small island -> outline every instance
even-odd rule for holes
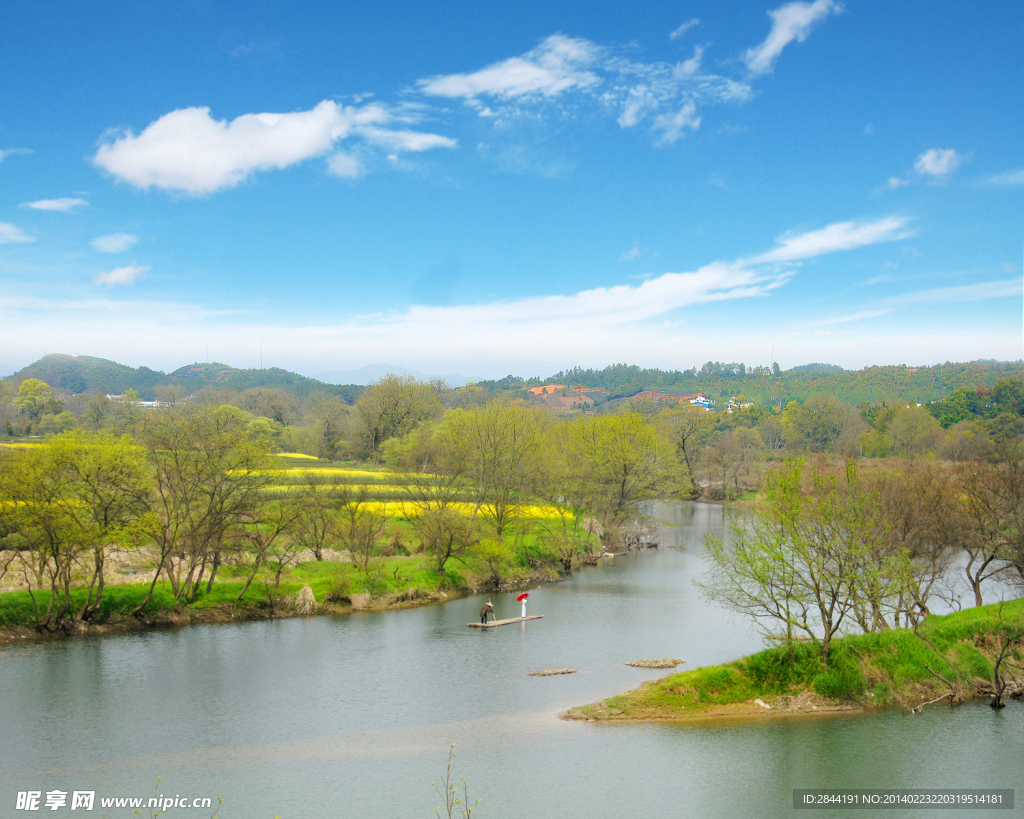
[[[852,713],[883,707],[899,707],[909,712],[940,703],[957,704],[976,697],[987,697],[994,707],[1001,707],[1007,698],[1024,698],[1024,598],[928,618],[915,629],[894,629],[868,634],[846,636],[833,641],[827,664],[822,660],[820,646],[811,641],[778,645],[731,663],[689,670],[644,683],[637,690],[571,709],[562,716],[568,719],[611,722],[675,721]]]

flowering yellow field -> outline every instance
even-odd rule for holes
[[[282,452],[274,453],[276,457],[283,457],[297,459],[301,459],[320,460],[315,456],[302,453]]]
[[[416,517],[422,513],[421,505],[407,496],[408,484],[412,479],[429,481],[436,476],[419,473],[402,473],[340,467],[296,466],[291,468],[259,471],[260,476],[282,479],[289,482],[274,483],[264,488],[264,492],[274,495],[286,495],[294,493],[300,489],[298,481],[305,477],[334,478],[341,482],[345,488],[357,492],[364,491],[372,497],[388,496],[396,498],[368,501],[362,507],[389,517]],[[532,518],[555,518],[561,515],[555,506],[528,504],[517,508],[518,516]],[[472,502],[455,502],[450,507],[463,514],[470,515],[477,506]],[[488,507],[480,507],[478,514],[489,517]],[[316,485],[325,491],[334,487],[329,483]],[[417,486],[417,493],[423,491],[423,486]],[[380,482],[366,482],[375,479]]]
[[[289,469],[280,469],[260,470],[255,473],[260,476],[283,477],[303,477],[307,476],[347,478],[377,478],[386,483],[390,483],[392,479],[429,478],[433,476],[416,473],[398,473],[342,468],[314,467],[296,467]]]
[[[372,501],[363,505],[367,510],[377,512],[388,517],[417,517],[424,511],[420,505],[412,502],[402,501]],[[527,505],[518,508],[519,515],[523,517],[538,518],[554,518],[560,516],[557,508],[534,505]],[[476,504],[465,502],[451,503],[451,508],[465,515],[471,515],[476,508]],[[488,507],[480,507],[478,514],[486,517],[490,515]]]

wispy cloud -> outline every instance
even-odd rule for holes
[[[696,104],[688,101],[681,109],[672,113],[661,114],[655,117],[653,129],[660,134],[656,142],[660,145],[666,145],[674,143],[684,135],[687,129],[692,130],[697,130],[701,123],[701,118],[697,113]]]
[[[748,83],[702,70],[704,46],[695,47],[691,57],[680,63],[638,61],[622,55],[621,51],[583,39],[557,34],[546,38],[535,48],[519,56],[506,59],[472,72],[433,76],[417,82],[418,91],[432,97],[461,100],[482,116],[504,124],[527,112],[536,113],[536,106],[548,106],[563,112],[568,100],[585,101],[611,113],[622,128],[631,128],[647,121],[658,144],[670,144],[701,125],[700,105],[744,102],[753,95]]]
[[[672,360],[654,361],[665,350],[684,350],[692,362],[725,356],[732,360],[762,361],[764,335],[749,307],[741,311],[744,330],[725,336],[706,333],[707,321],[721,321],[721,311],[708,319],[706,306],[772,300],[790,287],[803,259],[892,240],[906,230],[906,221],[887,217],[871,222],[843,222],[783,238],[778,247],[748,258],[715,262],[688,272],[667,272],[644,281],[520,299],[440,306],[418,305],[370,316],[354,316],[330,323],[259,321],[251,309],[232,305],[232,310],[125,299],[54,300],[13,298],[9,292],[0,293],[0,320],[13,340],[7,355],[38,356],[41,337],[53,348],[68,344],[117,359],[128,338],[138,362],[152,365],[168,361],[167,349],[175,349],[172,363],[207,340],[230,361],[258,361],[258,338],[269,339],[281,365],[314,373],[339,360],[416,360],[426,348],[456,368],[470,362],[481,375],[505,366],[511,349],[521,358],[550,359],[552,350],[591,366],[625,358],[649,366],[663,366]],[[776,309],[769,309],[779,361],[831,360],[849,367],[882,362],[959,360],[1020,352],[1002,329],[967,331],[965,326],[905,327],[896,333],[861,330],[857,324],[918,304],[958,303],[1020,296],[1020,280],[1016,278],[984,284],[927,290],[843,310],[810,326],[804,313],[794,312],[789,329]]]
[[[939,178],[946,178],[964,162],[964,156],[953,149],[932,148],[922,153],[914,164],[915,171],[921,175]]]
[[[427,95],[475,101],[482,95],[507,99],[536,95],[552,97],[574,88],[588,88],[601,84],[601,79],[591,69],[599,60],[602,50],[589,40],[556,34],[547,38],[536,47],[523,55],[506,59],[473,72],[433,76],[419,81],[417,85]]]
[[[887,183],[874,191],[875,195],[907,186],[919,181],[924,180],[940,184],[944,183],[951,175],[959,167],[967,160],[967,156],[958,152],[954,149],[932,148],[923,152],[917,157],[912,171],[905,177],[890,177]]]
[[[20,228],[10,223],[0,222],[0,244],[30,243],[36,241],[36,238],[26,233]]]
[[[1020,169],[991,175],[982,180],[982,184],[990,186],[1003,187],[1009,187],[1024,186],[1024,169]]]
[[[355,157],[350,154],[343,152],[338,152],[331,155],[328,159],[328,170],[331,174],[342,178],[355,179],[362,177],[366,172],[364,165]]]
[[[876,309],[862,310],[854,313],[830,317],[808,322],[806,326],[811,327],[821,327],[852,323],[877,317],[889,314],[893,312],[895,308]]]
[[[776,60],[787,46],[794,41],[803,42],[817,23],[832,14],[840,13],[843,9],[842,5],[834,0],[816,0],[812,2],[792,2],[768,12],[772,20],[772,27],[767,37],[761,44],[748,50],[745,55],[745,61],[750,71],[756,74],[764,74],[772,71]]]
[[[679,26],[670,33],[670,39],[675,40],[683,37],[686,33],[700,24],[699,18],[692,18]]]
[[[747,263],[760,264],[775,262],[793,262],[839,251],[851,250],[860,247],[904,239],[913,235],[907,217],[889,216],[877,220],[864,222],[850,221],[835,223],[821,229],[778,238],[779,247],[751,258]]]
[[[885,190],[894,190],[909,185],[910,183],[909,179],[898,177],[890,177],[887,181],[884,187]]]
[[[643,252],[639,246],[640,245],[635,245],[620,256],[618,261],[626,262],[633,261],[641,256]]]
[[[0,164],[8,157],[16,155],[33,153],[30,149],[20,148],[15,148],[11,149],[0,149]]]
[[[900,306],[935,303],[961,303],[1010,297],[1019,298],[1022,293],[1022,282],[1020,278],[1009,279],[918,291],[893,297],[887,301],[892,304]]]
[[[115,268],[109,271],[98,274],[93,280],[95,284],[105,285],[109,287],[123,285],[130,285],[140,276],[150,270],[149,266],[130,265]]]
[[[117,233],[98,237],[92,240],[90,244],[94,250],[104,253],[117,253],[124,252],[134,246],[138,241],[138,237],[132,234],[124,233]]]
[[[20,207],[43,211],[70,213],[80,208],[88,206],[88,201],[80,198],[60,198],[56,199],[47,199],[24,203]]]
[[[255,173],[284,168],[327,153],[341,140],[352,139],[383,146],[392,151],[419,151],[455,145],[453,139],[403,128],[391,131],[391,123],[408,123],[410,112],[399,113],[377,102],[361,106],[345,106],[325,100],[310,110],[284,114],[268,113],[242,115],[231,121],[212,119],[209,108],[183,108],[164,115],[137,134],[125,132],[105,137],[92,161],[118,179],[140,188],[154,187],[199,196],[237,185]]]
[[[367,141],[371,144],[380,146],[390,151],[407,152],[419,152],[439,148],[455,148],[458,144],[457,140],[437,134],[420,132],[409,130],[389,130],[378,128],[365,128],[362,132]]]

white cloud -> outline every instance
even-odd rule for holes
[[[953,149],[946,149],[934,148],[926,151],[920,155],[915,163],[915,169],[919,174],[934,177],[947,177],[963,163],[964,157]]]
[[[330,173],[336,176],[344,178],[353,179],[359,178],[365,174],[365,168],[361,162],[352,155],[342,152],[337,152],[329,157],[328,162],[328,169]]]
[[[420,151],[438,147],[453,147],[454,141],[441,136],[407,130],[387,131],[386,126],[393,121],[408,122],[415,117],[407,111],[396,112],[376,102],[359,107],[341,105],[325,100],[311,110],[284,114],[268,113],[242,115],[231,121],[212,119],[209,108],[185,108],[168,113],[146,127],[138,136],[128,131],[104,140],[92,161],[117,178],[141,188],[155,187],[199,196],[237,185],[256,172],[282,168],[329,153],[341,139],[352,138],[387,145],[388,150]],[[344,163],[336,160],[333,172]]]
[[[686,129],[697,130],[701,123],[701,118],[696,112],[696,104],[689,102],[676,112],[669,114],[661,114],[655,118],[653,127],[656,132],[661,132],[656,142],[660,145],[666,145],[674,143],[685,134]]]
[[[464,100],[476,113],[503,127],[523,116],[537,117],[537,107],[566,112],[570,101],[586,102],[612,113],[621,127],[630,128],[648,121],[658,144],[670,144],[700,125],[699,105],[737,103],[748,100],[753,92],[747,83],[703,71],[704,46],[696,46],[690,59],[677,63],[636,61],[623,56],[619,52],[584,39],[557,34],[547,38],[531,51],[493,64],[475,72],[436,76],[418,81],[417,88],[426,95]]]
[[[132,234],[122,233],[116,233],[95,238],[90,243],[94,250],[104,253],[118,253],[126,251],[135,245],[138,241],[138,237]]]
[[[7,157],[20,154],[27,154],[31,153],[31,149],[17,148],[12,149],[0,149],[0,163],[2,163]]]
[[[909,221],[906,217],[891,216],[868,222],[858,222],[850,221],[831,224],[824,228],[799,234],[785,236],[777,240],[780,247],[747,260],[752,264],[779,262],[793,262],[843,250],[851,250],[859,247],[908,238],[914,234],[908,227]]]
[[[892,313],[895,308],[883,308],[881,309],[872,309],[859,311],[855,313],[836,316],[808,322],[806,326],[811,327],[822,327],[850,323],[878,317]]]
[[[100,284],[108,286],[127,285],[134,283],[135,279],[149,270],[149,266],[130,265],[116,268],[109,271],[98,274],[93,280],[95,284]]]
[[[28,243],[35,242],[35,238],[24,232],[21,228],[9,223],[0,222],[0,244]]]
[[[70,213],[79,208],[88,206],[88,201],[80,198],[60,198],[56,199],[40,200],[32,202],[24,203],[20,207],[44,211],[59,212]]]
[[[699,18],[692,18],[679,26],[671,32],[670,39],[675,40],[680,38],[686,34],[690,30],[700,24]]]
[[[768,36],[761,44],[748,50],[745,55],[745,61],[749,69],[756,74],[763,74],[772,71],[775,61],[787,45],[794,41],[802,42],[806,39],[817,22],[832,14],[842,12],[843,6],[835,0],[816,0],[812,2],[792,2],[768,12],[772,22],[772,27]]]
[[[1024,169],[1018,169],[1020,170],[1010,171],[999,174],[992,175],[983,180],[983,184],[992,186],[1003,187],[1012,187],[1024,185]]]
[[[419,152],[439,148],[455,148],[458,144],[456,140],[436,134],[406,130],[391,130],[376,128],[366,128],[361,131],[369,143],[380,146],[390,151],[403,152]]]
[[[874,223],[845,222],[784,239],[781,247],[747,259],[715,262],[690,272],[666,272],[647,281],[516,300],[440,307],[422,306],[314,325],[278,318],[262,321],[235,303],[230,310],[127,299],[19,299],[8,290],[0,293],[0,319],[11,342],[3,348],[6,357],[23,356],[26,363],[55,348],[84,352],[130,363],[173,368],[183,358],[204,359],[207,342],[213,357],[241,366],[257,366],[262,337],[278,365],[314,374],[346,362],[346,369],[373,361],[394,361],[415,368],[428,349],[438,362],[426,371],[468,369],[487,378],[508,372],[546,372],[509,363],[511,349],[520,360],[551,360],[553,355],[591,367],[624,360],[647,366],[681,367],[711,359],[756,362],[766,360],[768,339],[776,337],[776,358],[785,365],[823,359],[846,365],[1019,357],[1019,314],[1016,334],[992,323],[987,313],[962,311],[955,327],[946,317],[910,326],[899,311],[920,304],[1020,299],[1020,278],[908,294],[866,306],[836,306],[836,316],[809,327],[807,312],[771,301],[759,312],[754,302],[785,291],[795,299],[797,287],[788,287],[799,261],[814,255],[889,241],[906,227],[882,218]],[[900,315],[880,328],[873,324],[861,330],[859,323],[887,311]],[[735,305],[736,310],[693,309],[717,303]]]
[[[635,244],[632,248],[625,252],[619,257],[619,261],[626,262],[632,261],[640,257],[643,252],[639,246]]]
[[[508,99],[530,95],[556,96],[572,88],[584,88],[598,85],[602,80],[589,69],[598,59],[599,49],[588,40],[556,34],[548,37],[535,48],[525,54],[495,63],[475,72],[435,76],[418,81],[417,86],[427,95],[471,100],[484,95]]]
[[[888,302],[902,306],[933,303],[949,303],[953,304],[1002,298],[1021,298],[1022,283],[1020,278],[1008,279],[920,291],[893,297]]]
[[[677,78],[682,79],[695,76],[700,69],[705,48],[697,45],[692,56],[676,67],[674,73]]]
[[[209,108],[189,108],[172,111],[152,123],[137,136],[127,132],[101,145],[94,159],[94,163],[116,177],[141,188],[156,187],[198,195],[237,185],[253,172],[284,167],[326,153],[336,141],[350,132],[355,114],[331,101],[324,101],[309,111],[287,114],[246,114],[230,122],[212,119]]]

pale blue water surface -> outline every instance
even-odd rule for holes
[[[792,788],[1016,788],[1024,801],[1024,704],[994,712],[983,704],[932,707],[919,717],[892,711],[870,715],[782,720],[759,719],[691,725],[604,725],[558,720],[559,711],[633,688],[666,672],[626,667],[624,661],[649,657],[680,656],[690,668],[734,659],[761,647],[751,628],[702,601],[691,582],[703,572],[702,535],[722,532],[722,509],[700,504],[658,510],[676,525],[662,532],[662,548],[605,561],[563,582],[532,589],[528,611],[545,619],[494,629],[470,629],[487,594],[411,610],[210,626],[19,645],[0,650],[0,816],[132,816],[131,810],[21,812],[14,809],[18,790],[93,790],[103,796],[149,796],[160,776],[159,793],[225,798],[219,818],[426,817],[441,803],[430,786],[444,771],[448,748],[456,742],[455,776],[467,778],[479,819],[645,816],[754,817],[830,815],[822,811],[792,811]],[[1017,811],[896,811],[895,816],[1017,816]],[[498,618],[518,615],[514,594],[494,594]],[[550,667],[573,667],[577,674],[537,678],[527,673]],[[209,813],[171,808],[165,817],[203,816]],[[878,811],[840,811],[831,815],[864,816]]]

